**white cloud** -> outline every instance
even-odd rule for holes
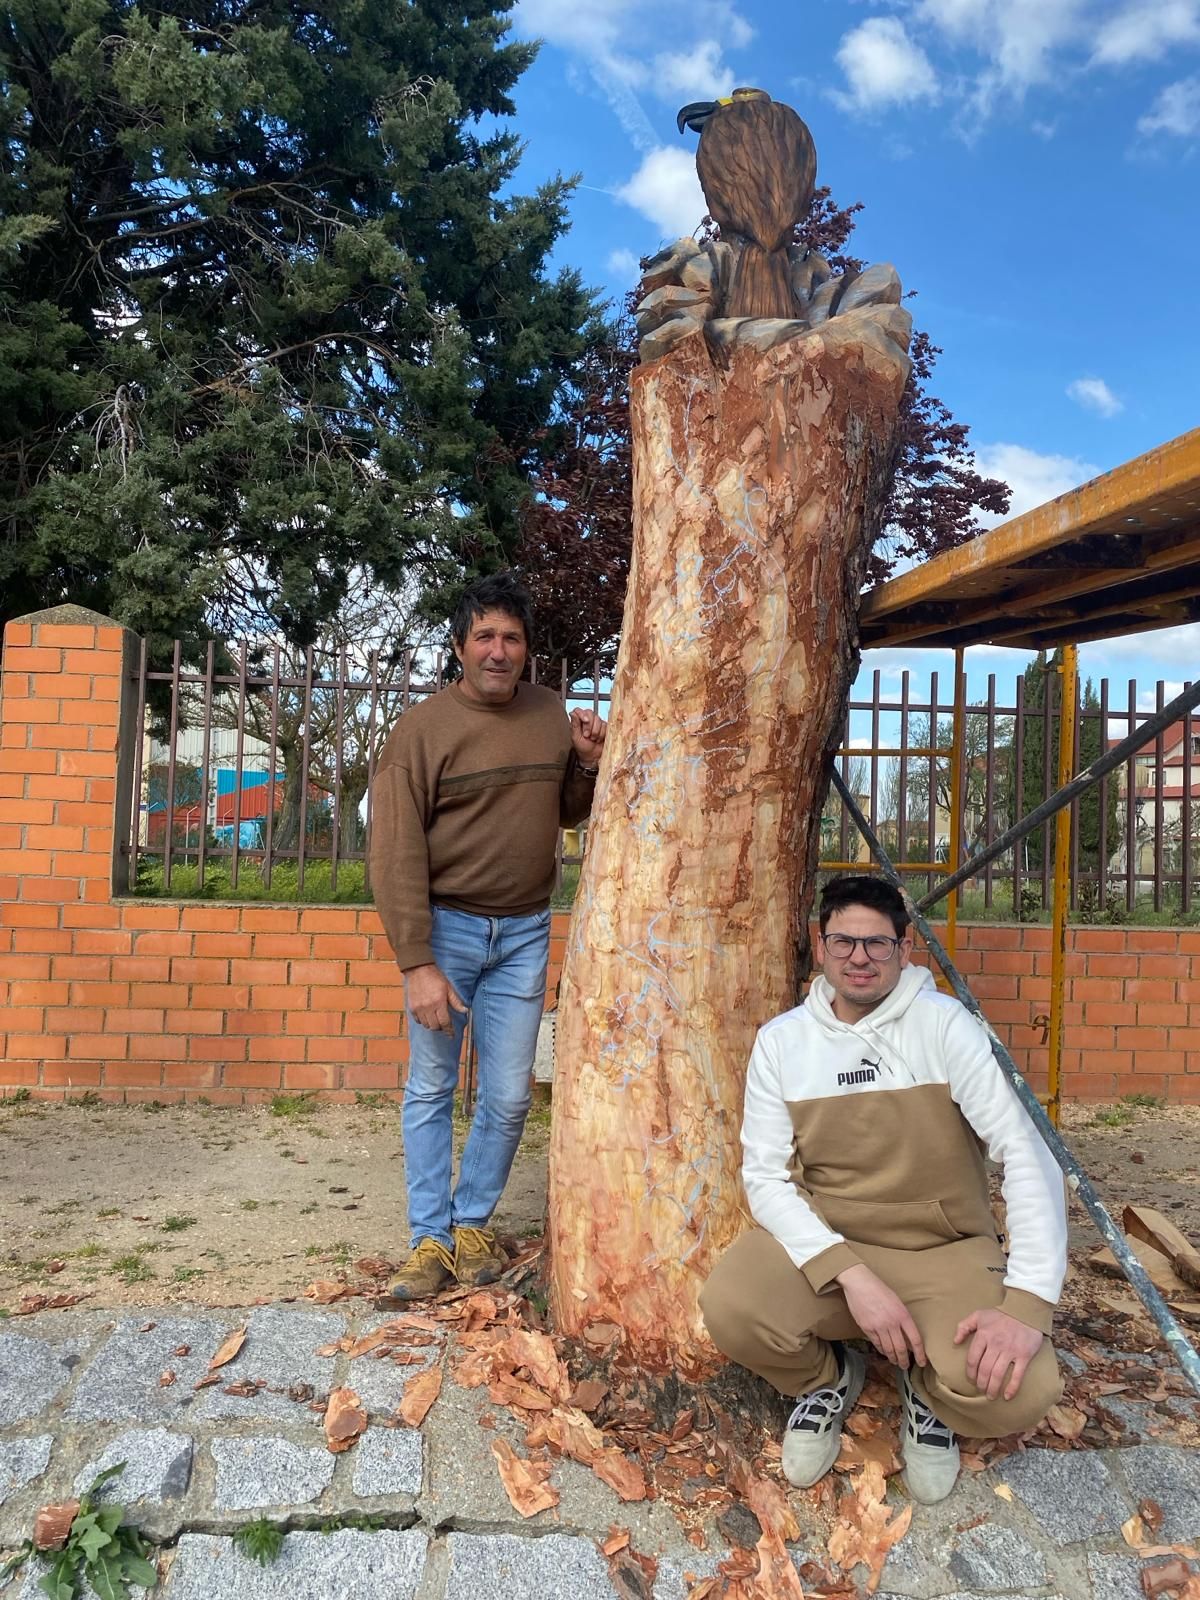
[[[725,96],[733,89],[735,81],[733,71],[721,59],[721,46],[717,41],[709,38],[698,41],[690,50],[676,53],[663,53],[655,56],[653,74],[655,90],[661,98],[682,103]]]
[[[625,285],[632,285],[640,275],[640,261],[633,251],[627,248],[620,248],[611,251],[606,261],[606,267],[611,277]]]
[[[1132,61],[1159,60],[1172,46],[1200,42],[1200,0],[1135,0],[1105,22],[1099,31],[1092,57],[1093,63],[1119,65]]]
[[[1092,657],[1138,658],[1178,669],[1181,663],[1200,660],[1200,622],[1171,628],[1127,635],[1100,643],[1081,646],[1081,651],[1088,654],[1090,664]],[[1101,659],[1090,669],[1102,673],[1106,670]]]
[[[1074,39],[1086,22],[1087,0],[920,0],[916,12],[917,21],[927,22],[957,44],[969,44],[989,63],[977,80],[973,94],[978,102],[991,99],[1001,90],[1017,92],[1050,76],[1050,56],[1062,45]]]
[[[1041,453],[1016,444],[999,442],[976,447],[976,465],[984,475],[1003,479],[1013,493],[1007,518],[1017,516],[1080,485],[1097,474],[1098,468],[1081,460],[1051,453]],[[979,520],[989,526],[1006,519],[982,516]]]
[[[693,233],[707,210],[696,172],[694,152],[682,147],[660,147],[649,152],[628,182],[616,190],[617,197],[638,211],[658,228],[661,236],[671,239]]]
[[[1123,403],[1112,391],[1103,379],[1096,377],[1082,377],[1071,382],[1066,389],[1067,396],[1084,408],[1095,412],[1105,418],[1115,416],[1124,409]]]
[[[910,39],[902,22],[897,17],[870,17],[843,37],[835,56],[846,77],[849,93],[836,92],[834,97],[845,109],[869,112],[922,99],[931,100],[938,96],[937,76],[924,51]]]
[[[667,129],[665,119],[648,117],[638,98],[639,91],[650,91],[669,102],[712,97],[729,92],[735,81],[733,70],[723,61],[723,50],[744,48],[753,37],[753,30],[729,0],[519,0],[513,19],[520,35],[541,39],[572,57],[568,79],[579,92],[588,93],[607,105],[636,149],[651,152]],[[659,52],[652,63],[644,48],[646,40],[675,43],[676,49]]]
[[[1162,132],[1182,137],[1190,137],[1200,132],[1200,74],[1168,85],[1159,94],[1149,112],[1138,121],[1138,129],[1142,134],[1151,135]]]

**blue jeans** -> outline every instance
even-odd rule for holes
[[[452,1248],[452,1226],[486,1226],[502,1194],[522,1133],[531,1098],[531,1072],[544,1004],[549,948],[550,913],[489,918],[434,905],[431,941],[435,962],[471,1011],[478,1062],[478,1089],[475,1112],[455,1188],[451,1194],[453,1099],[457,1082],[465,1016],[452,1010],[454,1037],[424,1028],[408,1013],[410,1059],[402,1115],[411,1243],[429,1236]]]

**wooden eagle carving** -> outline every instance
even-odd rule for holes
[[[791,285],[787,252],[796,224],[807,215],[816,182],[816,150],[807,126],[795,111],[758,89],[737,89],[726,99],[688,104],[678,113],[678,127],[700,132],[696,166],[709,211],[724,239],[741,248],[720,314],[727,317],[793,318],[802,314]]]

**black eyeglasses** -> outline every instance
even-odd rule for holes
[[[834,933],[823,936],[826,950],[838,960],[850,959],[857,945],[862,945],[865,953],[871,960],[882,961],[889,960],[902,940],[897,938],[879,935],[864,937],[850,936],[843,933]]]

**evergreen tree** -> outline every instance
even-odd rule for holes
[[[69,599],[92,606],[149,635],[153,644],[268,625],[303,644],[335,610],[356,567],[389,584],[420,566],[433,586],[504,558],[526,483],[552,444],[546,428],[559,387],[591,339],[592,303],[575,272],[546,276],[546,257],[565,227],[570,184],[557,179],[527,197],[510,192],[520,147],[500,123],[534,47],[503,42],[510,0],[422,0],[366,6],[347,0],[160,0],[152,10],[124,0],[12,0],[0,25],[0,412],[0,619]]]

